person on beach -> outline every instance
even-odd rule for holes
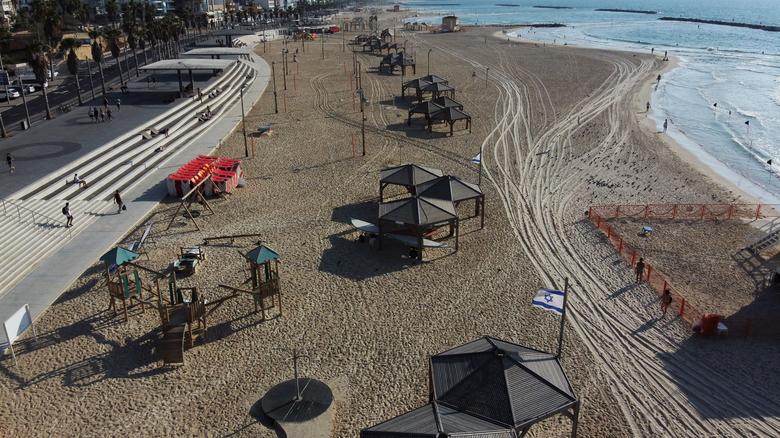
[[[663,124],[663,132],[666,133],[668,128],[668,119],[665,119],[665,120]]]
[[[651,54],[654,54],[654,48],[651,48]]]
[[[118,207],[118,211],[117,214],[121,214],[122,211],[127,209],[126,208],[123,202],[122,198],[121,198],[119,190],[116,190],[114,194],[114,203],[116,203]]]
[[[9,169],[9,173],[13,174],[15,171],[14,159],[12,155],[9,153],[7,153],[6,158],[7,165]]]
[[[637,263],[635,268],[636,278],[636,283],[641,283],[643,280],[645,268],[645,264],[643,259],[641,256],[639,260]]]
[[[73,217],[70,211],[69,206],[69,202],[66,202],[65,206],[62,209],[62,213],[66,218],[66,227],[71,227],[72,225]]]
[[[649,100],[646,104],[646,113],[649,113],[650,108],[650,104]]]
[[[661,297],[661,301],[662,319],[666,314],[668,309],[672,302],[672,297],[670,289],[667,287],[663,292]]]

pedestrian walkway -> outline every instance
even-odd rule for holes
[[[34,317],[41,313],[89,267],[138,223],[166,196],[165,179],[172,169],[185,163],[199,154],[208,154],[228,136],[241,120],[238,87],[246,81],[248,86],[244,93],[244,105],[252,106],[262,94],[270,78],[270,66],[253,53],[250,63],[239,62],[235,69],[223,74],[224,87],[208,101],[192,100],[185,109],[176,109],[177,118],[159,116],[159,125],[170,129],[168,137],[160,132],[148,138],[132,132],[108,145],[94,150],[92,155],[83,157],[42,183],[13,195],[25,207],[31,203],[47,201],[46,216],[55,217],[64,204],[63,199],[75,199],[71,206],[75,216],[72,236],[65,239],[28,274],[0,296],[0,320],[4,320],[17,309],[28,302]],[[72,175],[73,166],[81,166],[88,183],[92,171],[93,181],[88,189],[80,189],[75,185],[65,185],[58,180],[65,175]],[[118,215],[111,203],[111,195],[115,189],[121,190],[128,210]],[[193,115],[209,105],[214,116],[207,124]],[[21,228],[13,233],[18,236],[24,233]],[[209,92],[221,87],[218,83]]]

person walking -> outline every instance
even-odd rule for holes
[[[73,217],[70,211],[69,206],[69,202],[66,202],[65,206],[62,209],[62,213],[66,218],[66,227],[71,227],[72,225]]]
[[[663,125],[663,132],[666,133],[668,128],[668,119],[665,119]]]
[[[13,174],[15,171],[14,159],[12,155],[9,153],[7,153],[6,158],[7,165],[9,169],[9,173]]]
[[[642,257],[640,257],[640,258],[636,265],[635,269],[636,277],[636,282],[640,284],[643,280],[645,269],[645,265],[644,261]]]
[[[99,111],[100,122],[103,122],[105,119],[105,113],[103,109],[101,108]]]
[[[649,100],[646,104],[646,113],[650,113],[649,112],[651,106]]]
[[[88,109],[88,114],[91,122],[95,121],[94,120],[94,117],[93,108],[90,107],[89,111]]]
[[[112,112],[110,108],[108,108],[106,112],[107,120],[110,122],[112,119]]]
[[[109,105],[109,102],[106,96],[105,98],[104,96],[103,101],[103,105],[105,109],[107,109]],[[659,76],[660,78],[660,75]]]
[[[121,214],[122,211],[127,209],[126,208],[120,195],[120,194],[119,190],[116,190],[114,194],[114,201],[117,205],[118,206],[118,210],[117,214]]]
[[[663,292],[661,298],[661,303],[662,317],[665,317],[666,314],[668,309],[672,302],[672,297],[670,289],[667,287]]]
[[[118,97],[116,100],[116,103],[117,111],[120,111],[121,109],[121,101]]]

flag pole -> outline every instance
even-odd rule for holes
[[[566,306],[568,294],[568,277],[566,277],[564,281],[564,286],[563,309],[561,317],[560,326],[559,338],[558,343],[558,348],[556,358],[561,358],[562,347],[564,334],[564,329],[566,314]]]
[[[480,157],[479,164],[479,168],[478,185],[482,186],[481,185],[482,171],[482,163],[481,150],[480,148],[479,158]]]

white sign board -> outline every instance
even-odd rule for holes
[[[15,354],[13,350],[13,342],[26,331],[26,329],[32,326],[32,318],[29,309],[29,305],[26,304],[18,310],[8,319],[4,323],[4,329],[15,363],[16,361]],[[33,331],[35,332],[34,326]]]

